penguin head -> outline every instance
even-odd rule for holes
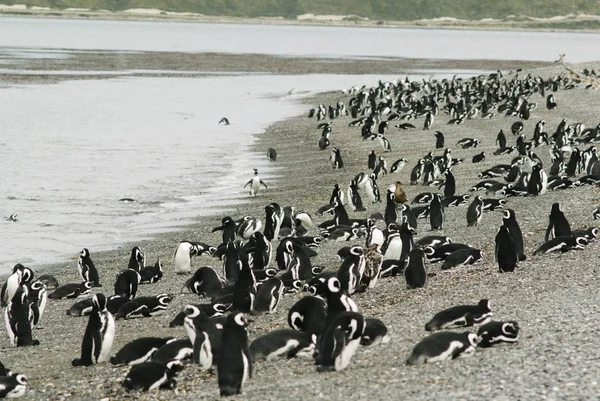
[[[15,376],[15,380],[16,380],[18,384],[25,386],[26,386],[28,382],[28,378],[24,375],[22,374],[18,374]]]
[[[341,291],[341,284],[338,278],[336,277],[330,277],[327,281],[327,288],[329,292],[333,293],[337,293]]]
[[[156,296],[157,299],[161,305],[167,305],[172,301],[172,297],[168,294],[164,293]]]
[[[100,311],[102,312],[106,310],[107,305],[107,301],[105,295],[100,293],[101,294],[95,294],[92,299],[93,306],[96,311]]]
[[[87,248],[83,248],[81,252],[80,253],[80,257],[83,258],[89,257],[89,250]]]
[[[503,219],[506,220],[510,220],[515,218],[515,214],[514,210],[510,209],[505,209],[503,213]]]
[[[479,343],[481,339],[476,333],[467,333],[466,337],[468,342],[472,347],[476,347]]]
[[[230,315],[232,316],[232,320],[234,323],[236,325],[243,328],[246,328],[250,323],[243,312],[238,312],[237,313]]]
[[[478,306],[485,310],[486,312],[490,312],[491,310],[491,304],[489,300],[487,299],[483,299],[479,301]]]
[[[184,307],[183,311],[186,316],[187,317],[192,318],[192,319],[201,315],[202,313],[201,309],[194,305],[190,304],[189,304]]]
[[[258,171],[257,168],[254,168],[253,171],[254,171],[254,175],[258,175]]]
[[[82,288],[83,286],[84,290],[91,290],[92,286],[92,283],[88,281],[82,283]],[[139,274],[138,275],[139,277]]]
[[[588,241],[585,237],[581,236],[582,237],[575,237],[576,247],[583,248],[583,246],[588,245],[589,242]]]
[[[46,288],[46,284],[38,280],[35,280],[30,286],[31,290],[35,291],[39,291],[47,289]]]
[[[512,336],[517,336],[519,331],[519,326],[517,322],[515,321],[509,321],[511,322],[507,322],[502,325],[502,332],[507,335]]]
[[[364,251],[362,247],[360,246],[354,246],[350,248],[350,254],[357,256],[360,256],[364,254]]]
[[[21,285],[28,283],[32,280],[34,276],[33,272],[30,268],[24,267],[23,266],[22,273],[20,283]]]

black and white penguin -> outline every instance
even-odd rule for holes
[[[277,160],[277,151],[273,148],[268,148],[267,152],[267,156],[269,160],[269,161],[274,162]]]
[[[248,343],[248,334],[246,328],[249,324],[243,313],[237,312],[229,315],[222,333],[221,342],[221,351],[217,363],[217,370],[218,382],[221,396],[227,396],[241,394],[242,388],[246,380],[252,377],[253,362]]]
[[[0,377],[0,398],[18,398],[22,397],[26,394],[27,390],[28,379],[25,375],[21,374],[9,374],[9,375]]]
[[[219,120],[219,124],[222,125],[230,125],[230,123],[227,117],[223,117]]]
[[[424,192],[419,194],[410,202],[413,204],[429,204],[434,198],[436,194],[432,192]]]
[[[482,197],[478,195],[474,198],[472,202],[469,206],[467,210],[467,222],[469,227],[477,225],[481,220],[483,212],[483,202]]]
[[[485,152],[480,152],[482,153],[477,154],[472,157],[472,163],[480,163],[485,161]]]
[[[193,345],[188,337],[183,339],[177,339],[166,343],[155,352],[152,357],[152,362],[158,362],[163,364],[167,364],[174,361],[182,361],[191,360],[193,353]]]
[[[94,287],[101,287],[99,280],[98,272],[90,256],[90,251],[85,247],[80,253],[78,259],[78,267],[79,273],[82,278],[83,282],[91,282]]]
[[[383,259],[386,260],[392,259],[393,260],[398,260],[401,258],[403,250],[403,245],[402,238],[400,234],[400,226],[396,223],[391,223],[388,227],[388,233],[385,241],[381,249],[383,255]]]
[[[423,130],[429,130],[431,127],[434,121],[434,116],[432,112],[430,111],[428,111],[425,116]]]
[[[499,149],[506,148],[506,146],[507,142],[505,134],[504,134],[502,129],[501,128],[497,135],[496,140],[496,144],[497,142]]]
[[[378,134],[377,137],[380,144],[385,152],[390,152],[392,149],[391,145],[388,139],[382,134]]]
[[[415,346],[406,362],[409,365],[414,365],[426,363],[432,363],[454,359],[461,356],[466,356],[475,352],[479,339],[477,334],[466,332],[462,333],[450,332],[439,332],[434,333],[423,339]]]
[[[126,344],[117,352],[115,356],[110,358],[110,363],[114,365],[127,365],[131,366],[149,361],[157,350],[163,346],[168,342],[174,340],[173,338],[147,337],[141,337],[143,338],[138,338]]]
[[[368,164],[367,162],[368,169],[372,170],[375,169],[377,158],[377,157],[374,150],[371,150],[371,151],[368,156]]]
[[[33,314],[30,303],[28,299],[28,290],[27,286],[21,286],[16,292],[6,307],[4,314],[7,332],[9,336],[11,345],[16,345],[17,347],[26,346],[32,346],[39,345],[39,341],[32,338],[32,328]]]
[[[267,240],[272,241],[278,237],[281,226],[283,220],[284,214],[279,204],[275,203],[271,203],[265,207],[265,212],[266,216],[265,218],[264,235]]]
[[[109,359],[110,353],[115,335],[115,323],[112,314],[106,309],[107,303],[106,297],[102,294],[96,294],[93,298],[93,306],[83,338],[81,350],[81,358],[72,360],[72,366],[89,366],[93,364],[105,362]]]
[[[425,258],[425,252],[420,248],[415,248],[409,252],[405,260],[404,269],[404,276],[408,289],[413,289],[423,287],[425,286],[427,278],[427,274]]]
[[[444,216],[444,212],[443,207],[441,203],[441,196],[438,194],[436,194],[430,204],[429,209],[430,210],[429,215],[430,220],[431,230],[441,230],[443,227]]]
[[[140,278],[141,276],[140,284],[150,284],[158,282],[163,276],[163,272],[162,263],[158,258],[154,265],[155,266],[145,266],[140,272]]]
[[[175,375],[177,371],[181,369],[181,363],[178,361],[171,361],[165,364],[160,362],[150,361],[133,365],[122,382],[122,387],[130,391],[136,390],[149,391],[160,389],[173,389],[176,385]]]
[[[516,243],[507,226],[502,225],[495,237],[495,259],[498,264],[499,270],[501,272],[513,272],[519,260],[519,255]]]
[[[547,97],[546,102],[546,107],[548,110],[552,110],[556,108],[557,107],[557,103],[556,102],[553,94],[549,94]]]
[[[515,321],[508,321],[504,322],[500,321],[491,321],[481,326],[478,331],[477,334],[479,338],[479,347],[489,347],[501,343],[516,343],[519,338],[519,324]]]
[[[536,255],[549,253],[554,252],[566,252],[574,249],[578,250],[582,250],[590,242],[584,237],[563,236],[561,237],[556,237],[547,241],[538,248],[533,254]]]
[[[183,286],[193,293],[197,294],[202,297],[212,297],[215,293],[223,288],[223,283],[215,270],[212,267],[207,266],[199,268],[185,283]]]
[[[28,298],[33,316],[32,324],[34,327],[38,325],[43,315],[47,301],[48,297],[46,286],[45,284],[38,280],[29,282],[27,285],[28,289]]]
[[[435,235],[430,236],[426,236],[419,239],[415,241],[415,245],[422,248],[429,247],[436,249],[437,247],[452,243],[451,237]]]
[[[265,360],[270,361],[281,357],[285,358],[304,357],[312,357],[315,347],[316,335],[312,335],[291,329],[284,328],[273,330],[260,336],[253,340],[249,347],[251,353],[254,361],[259,360]]]
[[[241,267],[237,278],[234,284],[233,294],[233,309],[239,311],[249,313],[253,310],[256,296],[256,292],[257,286],[256,279],[252,270],[246,261],[240,261]]]
[[[452,268],[457,267],[474,264],[483,261],[483,253],[481,250],[473,248],[464,248],[455,251],[450,254],[445,258],[440,270],[447,270]]]
[[[373,318],[365,318],[365,328],[360,344],[364,346],[370,346],[374,345],[383,344],[389,342],[388,330],[385,324],[381,320]]]
[[[449,197],[445,197],[442,201],[442,205],[445,207],[455,206],[459,206],[467,203],[470,197],[469,195],[456,195]]]
[[[554,203],[552,206],[551,211],[549,215],[549,224],[546,231],[545,236],[545,242],[553,238],[567,236],[571,236],[572,234],[571,228],[569,223],[565,216],[559,203]]]
[[[245,216],[236,222],[237,225],[236,234],[244,240],[250,239],[254,234],[262,229],[262,222],[257,218],[250,216]]]
[[[148,317],[157,316],[163,314],[172,300],[171,296],[165,293],[154,296],[146,296],[133,299],[121,306],[115,316],[115,320],[124,319],[129,319],[137,317]]]
[[[435,131],[434,134],[434,135],[436,138],[436,142],[435,147],[436,149],[440,149],[444,148],[445,144],[445,139],[443,133],[439,131]]]
[[[188,305],[183,309],[186,316],[184,320],[184,326],[190,340],[193,345],[193,354],[192,359],[194,363],[199,364],[206,370],[210,369],[215,365],[219,355],[221,347],[221,332],[217,325],[217,322],[211,318],[199,308],[193,305]]]
[[[357,312],[349,311],[338,313],[321,337],[318,344],[318,352],[316,356],[317,372],[340,371],[346,368],[350,364],[351,360],[360,344],[366,325],[363,316]]]
[[[115,295],[121,295],[130,299],[134,299],[137,293],[138,287],[141,280],[141,277],[137,270],[129,269],[124,269],[117,274],[116,279],[114,286]]]
[[[258,174],[258,170],[254,167],[254,175],[244,186],[245,189],[248,185],[250,188],[249,194],[252,196],[256,196],[258,193],[260,189],[261,185],[265,187],[265,189],[268,189],[267,185],[262,181]]]
[[[460,139],[457,143],[463,149],[468,149],[475,148],[481,143],[478,139],[470,138],[462,138],[464,139]]]
[[[76,317],[89,316],[93,308],[93,297],[90,297],[77,302],[70,307],[66,312],[66,315]],[[107,309],[111,314],[115,315],[118,311],[120,307],[124,304],[129,301],[129,298],[119,295],[114,295],[107,298]]]
[[[230,216],[226,216],[221,219],[221,225],[213,228],[212,232],[218,231],[222,231],[222,244],[226,244],[230,241],[234,241],[236,233],[237,227],[236,223]]]
[[[39,277],[37,280],[45,284],[46,285],[46,289],[54,289],[58,287],[59,283],[57,279],[52,275],[47,274]]]
[[[128,264],[128,269],[131,269],[139,273],[143,269],[145,265],[145,256],[144,252],[138,246],[132,248],[130,258]]]
[[[337,277],[341,284],[342,291],[351,296],[356,291],[358,286],[362,278],[365,268],[365,261],[363,249],[361,246],[354,246],[350,248],[349,255],[344,260],[337,273]]]
[[[310,295],[312,296],[306,296],[297,301],[290,309],[288,312],[288,325],[293,329],[317,336],[322,332],[326,316],[326,306],[325,302],[322,298]]]
[[[481,299],[477,305],[461,305],[448,308],[437,313],[425,326],[425,331],[431,331],[459,327],[478,326],[486,323],[492,320],[492,313],[489,300],[485,299]]]
[[[405,158],[400,158],[393,163],[390,168],[390,173],[399,172],[403,170],[406,166],[408,164],[408,160]]]
[[[422,248],[429,262],[436,262],[445,260],[448,256],[460,249],[471,248],[469,245],[460,243],[447,243],[449,244],[440,245],[436,246],[438,247],[426,246]]]
[[[34,275],[32,270],[26,267],[19,263],[13,266],[12,272],[5,283],[3,284],[1,297],[2,299],[2,306],[6,307],[14,295],[22,286],[27,284],[32,280]]]
[[[285,289],[282,281],[276,277],[272,277],[261,283],[258,289],[254,304],[253,311],[259,312],[274,313],[283,295]]]
[[[450,168],[448,168],[445,172],[444,194],[445,199],[446,198],[454,196],[456,192],[456,185],[455,178]]]
[[[71,283],[62,285],[57,288],[51,293],[48,296],[49,299],[63,299],[65,298],[70,299],[77,298],[81,296],[89,294],[91,292],[92,284],[89,282],[85,282],[81,283]]]
[[[333,148],[333,149],[330,155],[330,162],[333,169],[342,169],[344,166],[343,159],[342,161],[341,153],[339,148]]]
[[[194,256],[199,256],[205,253],[209,255],[214,256],[216,252],[217,248],[201,242],[181,241],[178,245],[174,253],[173,260],[174,269],[177,274],[188,274],[191,270],[191,258]],[[235,226],[233,229],[233,234],[235,231]]]
[[[516,219],[516,215],[513,209],[505,209],[502,220],[503,224],[508,230],[514,242],[517,252],[519,261],[523,261],[527,259],[524,251],[524,246],[522,233],[519,225]]]

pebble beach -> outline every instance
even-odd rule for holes
[[[531,255],[543,242],[551,205],[559,201],[573,229],[596,226],[591,214],[600,200],[597,186],[585,186],[532,197],[508,197],[506,207],[514,210],[523,233],[527,260],[520,263],[513,273],[499,273],[494,258],[494,238],[502,219],[502,211],[486,212],[479,225],[467,228],[466,205],[446,209],[444,228],[436,233],[483,250],[483,263],[442,272],[439,263],[428,264],[429,279],[424,289],[408,290],[402,276],[381,279],[376,288],[352,296],[364,316],[378,318],[388,326],[390,343],[359,348],[349,367],[342,372],[317,373],[313,359],[284,359],[255,362],[253,376],[235,399],[262,400],[301,399],[348,400],[385,400],[396,399],[429,400],[596,399],[600,374],[600,338],[596,321],[600,296],[598,292],[598,244],[592,243],[581,251],[535,256]],[[404,156],[409,165],[401,172],[382,176],[377,182],[382,190],[400,180],[410,202],[420,192],[436,191],[423,185],[409,185],[410,170],[420,157],[435,149],[434,130],[442,131],[454,157],[464,158],[464,163],[453,168],[458,194],[471,194],[468,189],[480,180],[476,174],[495,165],[510,162],[514,155],[494,156],[496,133],[503,128],[510,146],[515,142],[509,128],[518,118],[498,114],[490,119],[473,118],[460,125],[446,125],[450,117],[441,112],[430,130],[422,130],[422,119],[413,122],[417,129],[404,131],[391,127],[386,135],[393,149],[385,154],[377,141],[362,141],[359,128],[347,126],[352,120],[348,115],[332,120],[331,146],[341,149],[345,167],[334,171],[329,162],[330,149],[320,151],[317,144],[321,133],[314,118],[307,118],[309,108],[349,101],[350,96],[339,91],[305,99],[306,114],[273,124],[257,136],[251,151],[265,155],[268,148],[277,149],[277,178],[266,182],[269,188],[250,198],[240,185],[240,197],[247,201],[226,213],[199,218],[182,231],[160,234],[148,241],[125,245],[110,252],[92,253],[103,287],[92,290],[112,295],[114,276],[128,264],[131,246],[141,246],[150,262],[160,258],[164,264],[165,275],[159,283],[141,286],[137,295],[173,294],[173,301],[163,316],[117,321],[113,354],[133,339],[144,336],[187,337],[183,327],[169,328],[169,322],[186,304],[202,302],[197,295],[180,293],[187,276],[174,274],[172,255],[181,240],[199,241],[217,246],[221,235],[211,231],[226,214],[236,219],[249,215],[264,219],[264,207],[271,202],[309,212],[317,224],[331,217],[314,215],[316,210],[327,203],[335,183],[345,189],[356,174],[367,171],[367,155],[372,149],[390,163]],[[177,375],[177,388],[168,391],[128,392],[119,385],[129,369],[104,363],[86,368],[71,368],[71,359],[78,357],[88,318],[66,316],[65,312],[75,300],[49,301],[40,326],[32,334],[40,346],[19,348],[10,347],[7,334],[0,336],[1,361],[9,368],[29,377],[28,399],[43,400],[191,400],[220,398],[215,374],[190,363]],[[418,366],[404,364],[414,345],[426,335],[424,324],[437,312],[453,305],[472,304],[489,298],[495,320],[516,320],[522,329],[519,343],[478,350],[468,358]],[[554,93],[558,107],[547,111],[544,98],[535,93],[529,100],[538,104],[524,124],[524,133],[530,138],[536,122],[544,118],[550,134],[563,118],[594,128],[600,121],[600,92],[579,86]],[[250,340],[273,329],[287,327],[287,311],[302,295],[286,294],[275,313],[256,316],[248,329]],[[80,282],[75,254],[73,259],[53,266],[30,266],[36,274],[51,273],[62,283]],[[312,263],[334,272],[340,265],[336,252],[341,246],[365,243],[361,239],[350,243],[324,241]],[[563,65],[557,64],[518,72],[546,78],[565,73]],[[349,212],[351,218],[363,218],[385,209],[385,202],[372,205],[362,193],[366,212]],[[209,265],[220,271],[223,262],[208,256],[194,258],[193,269]],[[461,150],[455,143],[462,138],[476,138],[482,142],[476,149]],[[428,220],[419,220],[416,239],[431,234]],[[546,166],[550,166],[549,145],[534,149]],[[473,164],[470,157],[483,151],[488,155],[484,163]],[[598,63],[573,66],[575,70],[600,68]],[[318,228],[312,227],[307,235],[319,235]],[[506,70],[503,75],[509,79],[517,72]],[[358,87],[375,83],[355,82]]]

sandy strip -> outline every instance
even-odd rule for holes
[[[599,198],[597,188],[587,187],[562,192],[552,192],[538,198],[510,198],[508,205],[515,210],[524,235],[528,258],[513,274],[499,274],[493,259],[493,240],[502,217],[499,212],[486,213],[479,227],[466,228],[466,207],[448,208],[443,233],[485,251],[485,263],[444,274],[437,263],[428,267],[435,274],[424,289],[408,291],[402,278],[382,280],[377,288],[353,297],[365,316],[381,318],[389,327],[391,343],[359,350],[352,364],[343,372],[318,375],[310,359],[256,363],[254,377],[245,385],[243,400],[309,399],[348,400],[432,399],[456,400],[505,399],[588,399],[598,393],[600,345],[596,320],[600,298],[597,275],[598,246],[593,244],[583,251],[536,257],[530,255],[541,243],[551,203],[561,201],[573,228],[595,224],[590,215]],[[22,349],[10,348],[6,335],[0,337],[3,364],[30,377],[31,399],[115,399],[166,400],[217,399],[218,393],[216,378],[189,364],[179,376],[177,390],[129,395],[118,386],[127,369],[105,365],[74,369],[69,362],[78,355],[87,319],[66,317],[64,312],[74,301],[50,301],[43,319],[43,328],[33,333],[42,345]],[[253,151],[263,155],[268,147],[277,148],[281,179],[268,181],[269,190],[230,211],[231,216],[255,215],[264,218],[264,206],[272,201],[313,212],[328,201],[334,183],[345,186],[358,172],[365,171],[368,151],[382,152],[378,143],[361,141],[359,128],[348,128],[349,116],[333,121],[332,146],[340,147],[346,166],[342,171],[332,170],[328,161],[329,151],[319,151],[317,121],[302,116],[274,124],[258,136]],[[470,358],[420,367],[406,367],[404,362],[414,344],[425,336],[424,325],[435,312],[452,305],[477,302],[480,298],[490,298],[496,319],[517,319],[523,331],[519,344],[478,351]],[[393,151],[385,155],[389,163],[401,157],[409,158],[409,169],[379,179],[381,189],[398,180],[408,182],[408,175],[416,160],[434,148],[433,130],[443,131],[455,157],[465,157],[465,164],[456,167],[457,193],[465,193],[477,180],[476,173],[494,165],[510,162],[511,156],[491,156],[497,131],[501,128],[508,133],[515,118],[498,116],[490,120],[473,119],[460,126],[446,126],[447,116],[440,114],[429,132],[420,129],[396,132],[392,127],[388,135]],[[221,216],[200,218],[184,231],[158,235],[154,240],[139,243],[151,262],[158,257],[165,262],[166,276],[160,283],[141,287],[140,295],[150,295],[165,291],[177,294],[165,316],[117,322],[117,337],[112,352],[135,338],[148,335],[186,337],[183,328],[168,329],[168,323],[184,304],[199,301],[196,295],[178,293],[186,277],[173,274],[171,256],[179,240],[189,239],[216,244],[220,238],[209,230],[218,224]],[[559,109],[547,111],[539,94],[530,99],[538,104],[524,130],[530,137],[535,123],[543,117],[550,133],[563,118],[594,127],[599,121],[600,93],[580,88],[556,93]],[[114,251],[91,255],[99,268],[105,292],[110,295],[115,274],[127,265],[131,243]],[[249,329],[251,339],[276,327],[287,327],[287,310],[300,296],[286,295],[276,314],[257,317]],[[32,266],[37,272],[52,271],[61,282],[78,282],[75,259],[62,264],[43,268]],[[325,243],[313,263],[335,270],[339,267],[335,251],[346,243]],[[306,111],[318,103],[328,105],[349,98],[336,91],[306,101]],[[459,149],[455,143],[465,136],[483,140],[477,151]],[[376,211],[384,212],[384,204],[371,205],[364,199],[368,212],[351,213],[351,217],[364,217]],[[547,76],[562,72],[560,65],[534,71],[534,75]],[[486,163],[471,165],[470,156],[483,150],[488,156]],[[203,256],[195,261],[195,267],[206,265],[220,267],[220,262]],[[409,199],[431,187],[405,186]],[[429,235],[429,222],[419,220],[418,236]],[[548,166],[547,147],[535,150]],[[316,224],[328,218],[314,216]]]

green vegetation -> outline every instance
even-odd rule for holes
[[[374,20],[391,20],[404,21],[445,17],[475,20],[486,18],[494,18],[499,19],[511,16],[518,20],[523,16],[540,17],[583,13],[600,15],[600,0],[506,0],[494,1],[468,0],[288,0],[0,0],[0,4],[23,4],[60,9],[72,7],[100,10],[120,11],[133,8],[153,8],[169,11],[200,13],[211,16],[252,17],[284,17],[290,19],[305,13],[321,14],[350,15],[364,17]]]

